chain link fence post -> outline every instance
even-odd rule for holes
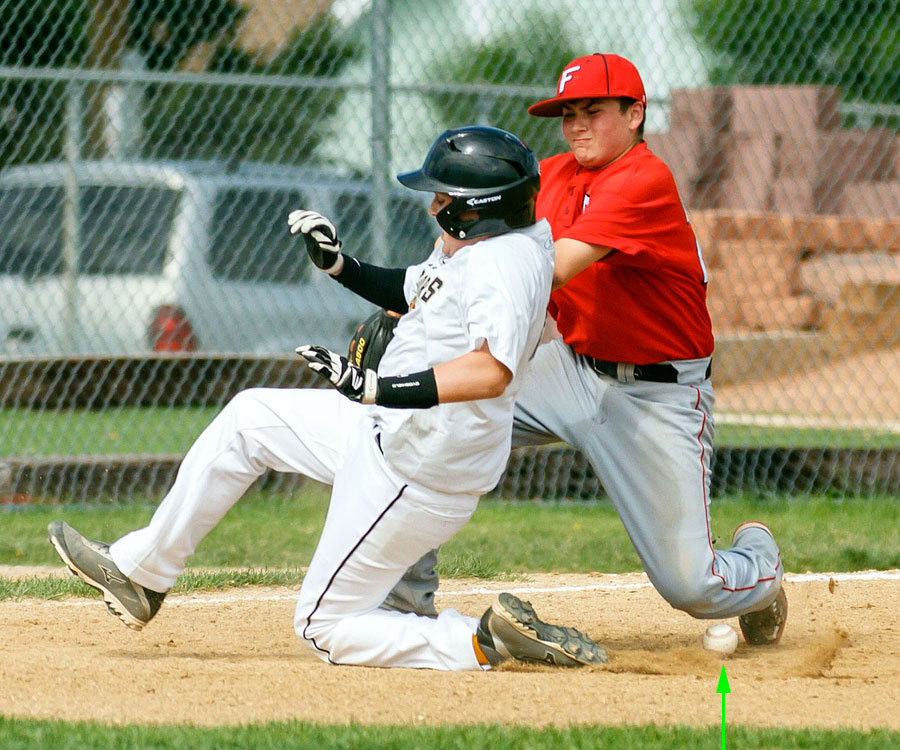
[[[373,0],[371,16],[371,40],[372,160],[373,256],[378,263],[389,264],[391,260],[389,236],[389,206],[391,182],[391,106],[392,102],[390,78],[390,24],[391,0]]]
[[[63,203],[63,245],[64,307],[65,343],[76,351],[79,347],[79,319],[78,280],[81,243],[80,191],[78,177],[78,166],[80,159],[83,134],[83,116],[82,107],[84,84],[71,79],[66,87],[65,131],[66,135],[65,150],[65,168]]]

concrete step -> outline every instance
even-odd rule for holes
[[[789,242],[778,240],[729,240],[718,242],[708,258],[709,281],[708,298],[727,300],[737,303],[746,298],[763,298],[790,297],[796,290],[801,258],[801,252]]]
[[[745,299],[738,304],[739,313],[743,324],[749,328],[758,331],[781,330],[801,330],[815,328],[820,322],[822,311],[821,303],[811,295],[795,295],[786,297],[757,297]]]
[[[713,358],[713,383],[718,385],[770,378],[786,373],[795,373],[821,366],[827,359],[824,345],[825,337],[819,332],[788,330],[758,332],[724,332],[716,335],[716,343]]]
[[[854,252],[877,250],[900,254],[900,218],[881,215],[873,205],[872,216],[834,215],[794,215],[776,212],[756,212],[720,209],[693,209],[689,211],[690,220],[705,257],[714,250],[717,243],[724,240],[779,240],[788,241],[808,253],[831,251]],[[877,194],[872,200],[883,199],[882,192],[893,190],[892,183],[880,183],[878,187],[852,187],[861,194],[867,189],[875,190]]]

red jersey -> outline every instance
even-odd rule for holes
[[[537,217],[549,220],[555,240],[569,238],[615,250],[572,278],[564,287],[552,293],[549,309],[565,342],[577,352],[602,360],[642,364],[711,356],[714,342],[706,301],[706,272],[671,171],[641,142],[618,160],[598,171],[581,167],[570,152],[557,155],[541,161],[541,186],[536,205]]]

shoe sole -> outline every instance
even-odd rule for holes
[[[101,592],[109,613],[119,618],[129,628],[136,631],[142,630],[146,624],[131,615],[114,594],[94,579],[85,574],[73,563],[63,542],[58,540],[51,531],[47,537],[67,567],[71,574],[93,588]]]
[[[748,635],[748,630],[752,631],[752,626],[746,628],[742,617],[739,618],[739,626],[746,643],[754,648],[763,647],[775,646],[779,644],[782,638],[786,625],[788,614],[788,603],[786,595],[783,588],[779,592],[776,598],[776,602],[780,601],[782,609],[782,619],[773,640],[758,641],[752,640]]]
[[[549,663],[559,666],[586,666],[608,664],[608,651],[575,628],[550,625],[540,620],[530,603],[505,593],[498,597],[499,606],[493,608],[494,614],[515,630],[529,638],[542,645],[547,650],[544,658],[515,657],[521,660],[542,663]]]

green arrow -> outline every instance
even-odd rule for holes
[[[725,744],[725,694],[730,693],[731,691],[725,667],[723,663],[716,692],[722,694],[722,747],[724,750]]]

